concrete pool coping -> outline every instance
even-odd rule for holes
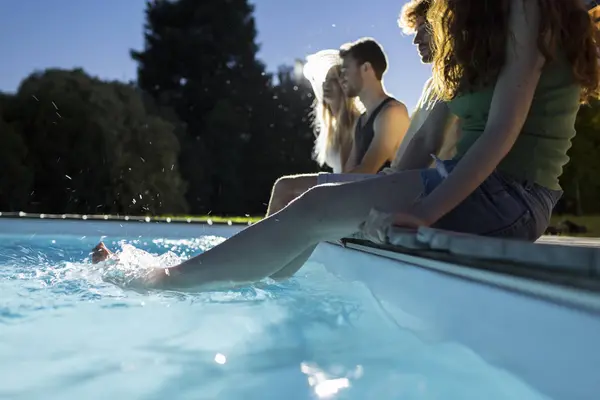
[[[343,242],[346,247],[360,249],[364,251],[378,251],[415,256],[434,261],[441,261],[476,269],[491,271],[559,284],[600,293],[600,239],[567,237],[544,236],[534,243],[512,240],[462,234],[423,227],[415,231],[398,228],[390,229],[386,243],[377,243],[366,240],[358,234],[353,237],[344,239]]]

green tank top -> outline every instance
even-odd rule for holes
[[[519,180],[534,182],[549,189],[560,190],[558,179],[569,159],[567,152],[571,145],[571,141],[575,134],[574,126],[580,103],[580,86],[575,81],[571,67],[565,60],[561,59],[546,65],[541,75],[530,110],[518,139],[511,150],[498,166],[498,170],[506,173]],[[456,159],[463,156],[483,132],[486,124],[493,94],[493,87],[458,96],[448,103],[450,110],[461,119],[461,136],[457,146]]]

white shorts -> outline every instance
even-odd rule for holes
[[[317,185],[333,183],[340,183],[361,181],[367,179],[373,178],[381,176],[380,174],[362,174],[340,173],[329,173],[325,172],[323,173],[319,173],[317,177]]]

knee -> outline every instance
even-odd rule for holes
[[[289,189],[291,185],[291,180],[294,178],[287,176],[283,176],[285,177],[278,178],[275,182],[273,186],[273,191],[284,191],[289,190]]]
[[[293,184],[292,179],[294,178],[288,177],[283,177],[278,179],[275,183],[273,187],[272,194],[272,198],[276,201],[281,201],[286,203],[290,201],[295,197],[293,191]]]
[[[334,195],[335,187],[315,186],[308,189],[298,196],[295,202],[295,208],[300,210],[304,215],[320,219],[323,214],[326,214],[326,210],[332,205],[330,198]]]
[[[317,183],[315,178],[308,176],[285,176],[278,179],[275,183],[273,189],[273,193],[279,196],[288,197],[290,196],[294,198],[302,194],[308,190]]]

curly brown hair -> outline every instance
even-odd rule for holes
[[[433,44],[436,50],[433,62],[433,77],[437,94],[444,100],[450,100],[460,92],[466,92],[489,85],[495,82],[505,62],[505,48],[509,36],[508,29],[511,0],[435,0],[431,5],[427,18],[433,28]],[[581,0],[522,0],[526,1],[537,1],[541,12],[538,38],[538,47],[548,63],[555,59],[558,51],[562,51],[572,67],[575,79],[582,86],[581,101],[585,102],[600,96],[600,85],[598,57],[598,31]]]
[[[412,34],[416,31],[417,23],[417,18],[426,18],[429,10],[432,4],[432,0],[411,0],[403,6],[398,20],[398,24],[405,34]]]

